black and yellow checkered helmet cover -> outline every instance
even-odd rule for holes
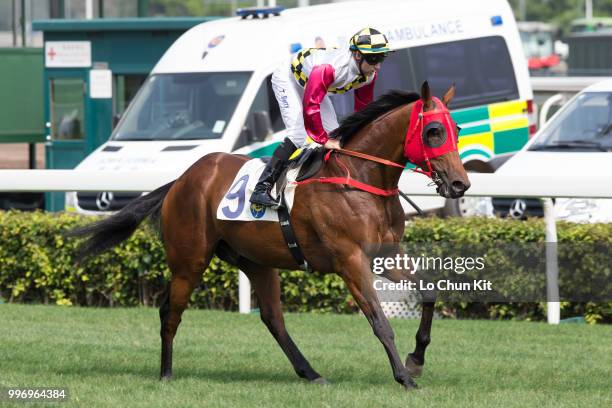
[[[379,31],[372,28],[368,27],[359,31],[351,38],[350,45],[350,49],[354,51],[358,51],[363,54],[374,54],[387,53],[391,51],[386,36]]]

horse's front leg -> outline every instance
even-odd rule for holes
[[[430,337],[436,297],[436,291],[421,290],[420,292],[422,297],[422,311],[420,323],[416,335],[416,343],[415,350],[407,356],[405,363],[407,370],[412,377],[419,377],[422,373],[425,360],[425,351],[430,342]],[[409,270],[395,269],[384,270],[382,276],[394,282],[399,282],[402,280],[410,280],[418,285],[420,281],[429,281],[419,270],[415,273]]]
[[[342,277],[351,293],[370,324],[375,334],[383,345],[388,356],[392,369],[395,380],[404,386],[407,390],[412,389],[417,387],[416,383],[413,381],[400,358],[394,340],[394,333],[389,322],[384,314],[374,288],[369,259],[360,249],[356,248],[348,256],[336,258],[335,267],[337,273]]]

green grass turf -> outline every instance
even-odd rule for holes
[[[174,380],[165,384],[159,381],[159,323],[157,310],[146,308],[118,309],[96,309],[0,304],[0,387],[68,387],[71,400],[56,406],[111,407],[195,407],[212,406],[235,407],[356,407],[404,406],[409,407],[507,407],[612,406],[612,326],[567,325],[551,326],[542,323],[436,320],[434,324],[423,377],[416,380],[421,389],[407,393],[393,379],[386,355],[363,316],[288,314],[286,320],[289,331],[314,368],[331,382],[330,387],[310,384],[298,378],[258,316],[215,311],[189,310],[185,312],[174,346]],[[418,321],[392,320],[396,340],[402,359],[412,350]],[[35,406],[18,403],[13,406]]]

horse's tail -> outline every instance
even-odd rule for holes
[[[130,237],[143,220],[151,216],[156,220],[159,218],[161,207],[164,199],[174,182],[174,180],[148,194],[140,197],[132,201],[117,213],[109,217],[89,225],[68,231],[65,235],[69,237],[89,237],[77,250],[76,258],[80,261],[88,257],[96,255],[115,246]]]

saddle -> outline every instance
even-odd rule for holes
[[[289,160],[288,164],[279,177],[276,184],[276,192],[282,191],[285,189],[287,181],[287,173],[294,169],[299,168],[299,171],[295,181],[301,181],[312,177],[320,170],[323,165],[326,150],[321,146],[311,148],[302,148],[297,155]]]

